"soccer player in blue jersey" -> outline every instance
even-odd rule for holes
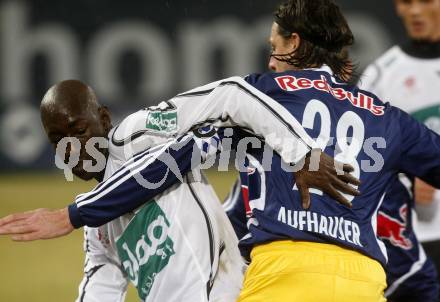
[[[386,268],[388,286],[384,294],[393,301],[437,301],[439,288],[436,279],[436,271],[431,261],[426,256],[414,233],[411,220],[412,216],[411,206],[413,193],[407,187],[410,183],[409,179],[403,175],[399,175],[392,182],[391,188],[386,195],[378,214],[378,236],[383,240],[387,248],[388,260]],[[438,57],[438,48],[435,41],[438,37],[438,27],[434,26],[438,20],[438,1],[416,1],[396,1],[396,5],[400,15],[405,20],[408,31],[416,42],[411,43],[411,55],[414,55],[414,49],[419,49],[417,59],[413,59],[407,54],[399,53],[395,47],[380,61],[367,69],[370,77],[372,73],[377,77],[363,78],[367,84],[362,83],[367,89],[379,87],[371,91],[381,90],[380,95],[389,95],[392,91],[389,84],[391,78],[386,69],[390,60],[398,61],[405,65],[407,61],[413,60],[413,64],[420,65],[424,58],[427,64],[422,67],[435,71],[436,58]],[[224,205],[230,219],[239,238],[241,238],[247,234],[246,221],[246,210],[242,204],[248,199],[248,184],[242,184],[238,181],[228,197]],[[268,67],[275,71],[282,72],[293,68],[291,64],[272,56]],[[392,83],[397,87],[395,93],[402,93],[406,88],[409,92],[401,96],[397,101],[405,103],[407,98],[412,96],[415,90],[404,87],[404,80],[401,85],[398,81]],[[273,28],[270,41],[274,49],[284,46],[278,36],[276,28]],[[426,89],[413,96],[418,98],[423,93],[429,98],[436,97]],[[420,18],[423,25],[417,33],[412,29]],[[402,77],[401,68],[389,69]],[[428,78],[434,80],[434,73],[427,72],[423,74]],[[407,106],[418,106],[419,102],[409,102]],[[418,72],[413,68],[406,71],[413,74]],[[347,80],[351,71],[348,67]],[[432,233],[439,232],[433,228]],[[428,79],[422,83],[429,83]]]

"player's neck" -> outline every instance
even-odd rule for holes
[[[104,179],[105,171],[106,169],[104,168],[94,176],[94,180],[95,178],[98,182],[102,182]],[[106,161],[106,166],[107,164],[107,163],[109,155],[108,149],[103,149],[102,152],[104,156]]]
[[[430,59],[440,58],[440,39],[434,41],[411,40],[400,47],[404,52],[411,56],[419,58]]]

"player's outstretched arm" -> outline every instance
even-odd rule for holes
[[[94,190],[77,196],[76,201],[66,208],[59,210],[40,209],[28,212],[14,214],[0,219],[0,235],[12,235],[12,240],[25,241],[54,238],[69,234],[73,229],[86,225],[94,227],[100,226],[137,208],[176,183],[183,180],[182,176],[201,160],[205,160],[211,151],[202,151],[200,147],[203,143],[191,133],[181,138],[138,154],[128,161],[108,179],[97,186]]]
[[[54,238],[69,234],[73,230],[73,226],[77,228],[86,225],[95,227],[103,224],[137,208],[178,181],[179,177],[191,169],[191,165],[194,154],[203,143],[195,141],[193,136],[187,134],[179,143],[179,148],[175,148],[172,142],[163,146],[156,148],[157,151],[147,151],[136,156],[131,160],[127,162],[107,180],[103,182],[90,192],[78,196],[76,201],[67,208],[60,210],[53,210],[41,209],[29,212],[11,215],[0,220],[0,235],[12,235],[14,240],[25,241]],[[309,168],[310,161],[306,160],[305,169],[297,172],[298,186],[302,195],[303,205],[307,208],[310,203],[308,188],[315,187],[323,190],[336,198],[341,188],[333,183],[351,183],[356,184],[357,180],[348,174],[351,170],[349,164],[343,167],[345,174],[337,176],[343,180],[337,179],[334,163],[332,158],[322,154],[319,169],[320,173]],[[206,155],[202,152],[195,157],[202,156],[202,161]],[[327,180],[336,177],[332,183]],[[351,189],[353,195],[357,194],[354,189]],[[173,169],[173,163],[177,164]],[[147,184],[153,185],[150,188]]]
[[[309,136],[301,125],[291,113],[279,103],[254,87],[240,77],[232,77],[220,81],[208,84],[178,95],[167,102],[163,102],[154,108],[167,114],[174,111],[176,125],[172,132],[178,135],[184,135],[188,131],[203,125],[212,125],[216,127],[223,127],[238,126],[247,130],[264,139],[267,144],[280,155],[285,162],[296,164],[306,156],[316,144]]]
[[[13,214],[0,219],[0,235],[11,235],[11,238],[15,241],[30,241],[42,239],[48,239],[60,237],[68,234],[72,232],[74,228],[70,221],[67,206],[66,208],[57,210],[41,209],[20,213]]]

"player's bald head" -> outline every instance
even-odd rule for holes
[[[49,140],[56,149],[59,141],[66,137],[75,137],[80,143],[82,148],[72,148],[66,149],[65,160],[70,158],[70,153],[74,152],[79,154],[79,162],[72,170],[75,175],[85,180],[93,178],[102,179],[102,171],[98,172],[88,171],[84,168],[83,161],[93,160],[86,150],[86,144],[93,138],[102,138],[107,139],[111,127],[111,121],[110,114],[106,107],[99,105],[95,94],[90,87],[78,80],[65,80],[51,87],[44,96],[40,106],[41,117],[44,128]],[[108,153],[105,148],[98,148],[106,158]]]
[[[97,113],[99,106],[95,93],[89,86],[78,80],[67,80],[56,84],[49,89],[44,96],[40,106],[42,117],[49,114],[54,113],[61,112],[67,115],[85,113]]]

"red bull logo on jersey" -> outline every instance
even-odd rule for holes
[[[387,240],[393,245],[401,248],[407,250],[412,249],[413,245],[409,238],[405,237],[405,232],[407,220],[407,205],[403,205],[399,210],[401,221],[388,215],[381,211],[378,212],[377,227],[377,234],[379,238]]]
[[[306,78],[299,78],[288,75],[283,76],[275,77],[275,80],[281,89],[287,91],[295,91],[305,89],[316,89],[330,94],[340,101],[344,101],[348,100],[354,107],[365,109],[368,110],[375,115],[379,116],[384,114],[384,106],[376,105],[374,103],[374,99],[371,97],[359,92],[355,95],[351,92],[342,88],[335,88],[331,87],[327,81],[326,77],[321,75],[321,79],[317,80],[313,80]]]

